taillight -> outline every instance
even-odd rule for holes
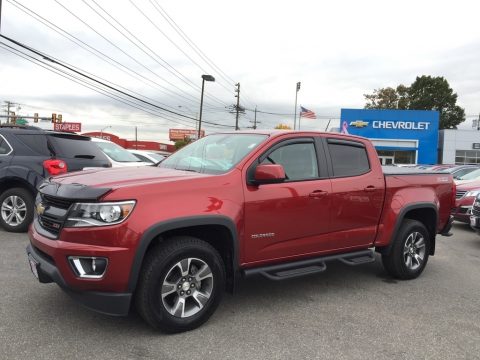
[[[51,159],[49,160],[45,160],[43,163],[44,168],[48,171],[48,173],[52,175],[56,175],[63,174],[67,172],[67,164],[62,160],[55,160]]]

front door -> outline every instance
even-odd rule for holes
[[[324,155],[322,148],[316,144],[313,138],[296,138],[275,144],[263,155],[259,158],[257,163],[272,164],[280,164],[284,167],[287,179],[282,183],[254,186],[246,185],[245,198],[245,233],[244,250],[246,263],[261,263],[301,255],[320,252],[328,248],[328,234],[330,226],[331,188],[331,183],[328,177]],[[321,156],[320,162],[316,154]]]

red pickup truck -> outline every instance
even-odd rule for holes
[[[27,252],[32,271],[42,283],[54,282],[87,307],[106,314],[127,315],[133,300],[139,313],[149,324],[166,332],[178,332],[192,329],[204,323],[216,309],[225,289],[232,292],[239,278],[260,275],[273,280],[281,280],[324,271],[329,261],[339,260],[351,266],[375,261],[374,251],[380,252],[386,272],[399,279],[414,279],[423,271],[430,255],[434,255],[436,234],[448,235],[451,225],[450,211],[455,202],[455,187],[451,175],[444,173],[416,173],[400,168],[392,168],[390,173],[383,172],[374,147],[368,139],[331,133],[309,132],[266,132],[215,133],[201,139],[170,156],[157,166],[84,171],[51,178],[40,186],[36,202],[36,214],[29,232],[30,243]]]

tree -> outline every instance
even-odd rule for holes
[[[177,140],[174,145],[176,149],[177,150],[178,150],[187,145],[191,142],[187,140]]]
[[[293,129],[289,126],[285,124],[277,124],[274,128],[275,129],[286,130],[290,130]]]
[[[398,109],[421,110],[436,110],[440,112],[440,120],[439,129],[454,128],[466,119],[464,109],[456,105],[457,95],[450,87],[446,79],[442,77],[424,76],[419,77],[408,87],[400,84],[396,89],[390,87],[375,89],[372,94],[363,94],[367,101],[365,105],[365,109]]]
[[[457,125],[465,120],[465,110],[456,104],[458,96],[454,93],[447,80],[442,77],[421,76],[416,78],[415,82],[411,84],[408,90],[409,106],[408,108],[414,110],[436,110],[440,112],[440,129],[457,128]]]

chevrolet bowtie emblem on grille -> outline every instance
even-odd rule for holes
[[[46,208],[45,207],[42,203],[38,203],[36,206],[36,211],[38,215],[42,215],[45,211]]]
[[[365,121],[359,120],[355,120],[357,121],[353,121],[348,125],[355,127],[360,128],[368,126],[369,123]]]

